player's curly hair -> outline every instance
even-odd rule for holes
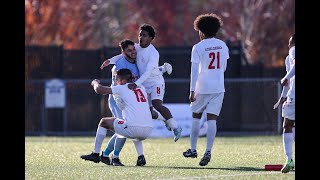
[[[151,39],[154,39],[156,34],[154,29],[151,25],[147,24],[143,24],[140,26],[140,30],[144,30],[148,32],[149,36],[153,38]]]
[[[194,21],[194,29],[197,31],[201,31],[204,35],[209,37],[214,36],[216,36],[217,33],[220,28],[223,24],[223,22],[219,16],[213,13],[209,13],[211,14],[202,14],[196,17],[196,18]]]

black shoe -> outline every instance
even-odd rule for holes
[[[110,158],[108,157],[104,157],[103,155],[103,151],[100,157],[101,162],[105,163],[107,165],[112,165],[110,161]]]
[[[121,163],[119,158],[113,158],[111,164],[114,166],[123,166],[125,165]]]
[[[209,151],[205,153],[203,157],[199,163],[200,166],[205,166],[210,162],[211,156],[211,152]]]
[[[196,151],[191,151],[191,149],[186,150],[188,151],[183,152],[183,156],[188,158],[189,157],[193,158],[197,158],[197,151],[195,150]]]
[[[93,153],[93,152],[90,154],[86,155],[82,155],[79,157],[85,160],[94,161],[92,162],[99,163],[100,161],[100,157],[98,153]]]
[[[144,155],[140,155],[140,157],[139,155],[137,161],[136,166],[143,166],[147,163],[146,162]]]

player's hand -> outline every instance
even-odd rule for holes
[[[281,80],[281,85],[283,86],[287,86],[288,84],[288,79],[284,78],[282,79]]]
[[[277,109],[279,105],[285,102],[287,100],[285,99],[287,98],[281,97],[275,104],[273,109]]]
[[[94,79],[93,81],[92,79],[91,85],[94,86],[94,84],[100,84],[100,81],[98,79]]]
[[[134,90],[138,87],[137,86],[135,83],[129,83],[128,86],[129,89]]]
[[[189,97],[190,102],[194,102],[196,99],[194,93],[194,91],[191,91]]]
[[[106,67],[110,64],[110,60],[108,59],[104,61],[100,67],[101,71],[104,67]]]

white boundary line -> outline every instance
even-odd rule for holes
[[[209,178],[211,179],[226,177],[230,177],[247,176],[257,175],[270,174],[283,174],[279,171],[271,171],[269,172],[252,173],[248,174],[234,174],[222,175],[206,176],[190,177],[179,178],[165,179],[157,179],[160,180],[177,180],[194,179],[205,179]],[[289,174],[294,174],[295,176],[295,173],[294,172],[290,172]]]

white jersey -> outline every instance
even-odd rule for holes
[[[191,63],[199,63],[199,72],[195,87],[195,93],[200,94],[207,94],[225,92],[224,79],[224,73],[226,69],[227,65],[227,59],[229,59],[229,50],[225,43],[221,40],[216,38],[211,38],[207,39],[204,39],[198,43],[193,46],[191,56]]]
[[[295,101],[295,75],[293,75],[290,79],[289,85],[289,89],[287,95],[288,98],[290,98],[290,101]],[[291,72],[293,65],[294,67],[295,61],[295,46],[294,46],[289,49],[289,58],[290,66],[290,70]],[[290,72],[286,73],[289,74],[289,73]]]
[[[159,70],[158,65],[159,67],[159,53],[153,45],[151,44],[147,47],[146,48],[142,48],[139,44],[135,43],[135,47],[137,51],[137,56],[136,60],[137,66],[139,70],[140,78],[135,82],[138,86],[139,85],[141,84],[147,88],[156,84],[164,84],[164,82],[163,73]]]
[[[119,85],[112,87],[112,93],[115,95],[119,95],[123,101],[124,105],[124,109],[122,111],[123,117],[126,121],[126,124],[129,126],[150,127],[153,127],[153,123],[151,115],[147,98],[147,94],[145,88],[142,86],[135,89],[134,91],[129,89],[127,86],[129,84],[124,84],[126,85]]]

